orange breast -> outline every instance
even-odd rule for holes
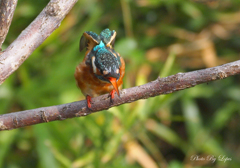
[[[113,88],[112,84],[105,82],[100,80],[95,76],[91,67],[85,64],[85,61],[84,61],[77,66],[77,67],[74,75],[77,82],[78,87],[80,88],[82,92],[85,96],[88,95],[92,97],[95,97],[106,93],[110,93],[114,88]],[[125,64],[123,58],[121,58],[120,77],[118,81],[117,82],[118,88],[119,90],[122,88],[123,80],[122,82],[125,72]]]

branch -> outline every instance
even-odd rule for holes
[[[7,34],[12,21],[13,16],[17,3],[18,0],[1,0],[0,3],[0,52],[2,49],[2,45],[5,40]]]
[[[154,81],[148,83],[143,85],[134,87],[127,89],[123,89],[120,93],[121,99],[116,96],[115,97],[112,104],[110,102],[109,95],[107,94],[97,97],[92,99],[92,108],[90,111],[87,107],[85,100],[56,106],[44,107],[36,109],[0,115],[0,130],[8,130],[40,123],[53,121],[58,120],[62,120],[70,118],[77,117],[85,116],[98,111],[105,110],[111,107],[120,105],[125,103],[129,103],[141,99],[145,99],[159,95],[164,94],[168,94],[177,91],[192,87],[199,84],[217,80],[225,78],[231,76],[235,75],[240,74],[240,61],[236,61],[234,62],[215,67],[201,70],[184,73],[178,73],[178,74],[163,78],[159,78]]]
[[[38,16],[19,36],[2,54],[0,57],[0,84],[2,84],[7,77],[20,67],[19,66],[31,55],[31,53],[54,31],[54,30],[59,27],[61,22],[66,15],[71,9],[78,0],[51,0],[48,4]]]

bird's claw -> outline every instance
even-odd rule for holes
[[[88,94],[86,97],[87,103],[88,108],[91,109],[91,98]]]

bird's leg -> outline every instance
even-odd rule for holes
[[[110,93],[111,99],[115,98],[114,97],[115,92],[116,92],[114,88]]]
[[[119,92],[118,93],[114,88],[110,93],[110,99],[111,103],[113,103],[114,95],[116,91],[117,93],[120,99],[121,99],[120,94],[118,94]]]
[[[110,93],[110,102],[113,103],[113,101],[114,95],[116,91],[113,89]]]
[[[88,108],[91,109],[91,98],[88,94],[86,97],[87,103]]]

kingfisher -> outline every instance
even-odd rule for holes
[[[76,68],[74,75],[78,86],[86,97],[87,103],[88,108],[91,108],[91,98],[96,97],[103,94],[110,93],[111,102],[113,100],[115,92],[116,92],[120,98],[120,94],[119,91],[122,87],[124,74],[125,74],[125,63],[123,59],[118,52],[114,51],[114,46],[116,35],[116,30],[111,31],[107,28],[102,31],[99,35],[91,31],[85,31],[81,37],[80,42],[79,48],[80,52],[85,48],[86,48],[85,56],[83,60]]]

